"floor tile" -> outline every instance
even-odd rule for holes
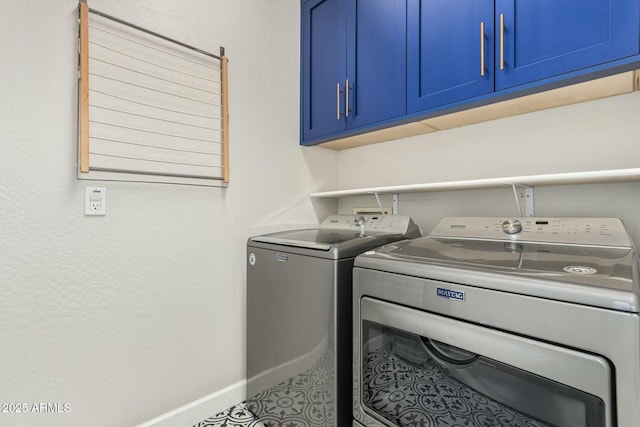
[[[248,410],[243,402],[228,409],[195,425],[194,427],[264,427],[262,423],[256,419],[256,417]]]

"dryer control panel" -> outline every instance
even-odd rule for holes
[[[527,242],[586,245],[616,247],[631,247],[632,243],[621,220],[616,218],[554,218],[532,217],[509,218],[461,217],[444,217],[429,235],[433,237]]]

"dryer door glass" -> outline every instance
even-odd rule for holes
[[[605,388],[610,387],[610,370],[604,359],[541,343],[395,305],[364,298],[363,315],[371,314],[376,321],[361,319],[360,396],[359,400],[365,414],[381,424],[404,427],[458,425],[481,426],[522,426],[603,427],[608,425],[603,397],[581,390],[581,380],[576,377],[597,378],[591,385],[600,383]],[[416,327],[406,327],[413,319]],[[578,371],[568,376],[562,371]],[[484,329],[485,337],[474,328]],[[488,339],[490,335],[499,340]]]

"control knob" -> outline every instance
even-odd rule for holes
[[[510,234],[516,234],[522,231],[522,225],[520,221],[516,219],[507,219],[509,220],[505,220],[502,224],[502,229],[505,233]]]
[[[354,219],[354,224],[360,228],[360,231],[359,236],[364,238],[365,234],[366,220],[364,216],[356,216]]]

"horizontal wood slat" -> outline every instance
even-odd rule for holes
[[[81,42],[81,85],[80,101],[83,101],[82,90],[86,92],[86,105],[81,105],[80,144],[81,160],[86,158],[86,167],[81,172],[119,172],[128,176],[143,174],[180,177],[179,183],[184,183],[184,176],[228,182],[228,173],[225,168],[228,146],[225,140],[225,117],[227,113],[223,108],[223,63],[219,58],[164,39],[119,21],[88,10],[85,3],[80,3],[81,17],[81,34],[86,33]],[[87,128],[83,134],[82,122]]]

